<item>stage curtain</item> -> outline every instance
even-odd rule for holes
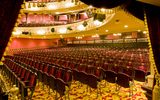
[[[145,4],[141,2],[135,1],[134,0],[130,2],[124,9],[125,11],[138,18],[139,19],[144,20],[144,6]]]
[[[149,34],[151,42],[153,52],[155,63],[159,73],[160,73],[160,7],[158,7],[150,5],[146,5],[145,8],[146,15],[147,19],[148,28],[149,30]]]
[[[13,29],[15,24],[18,17],[19,11],[20,11],[21,5],[23,2],[23,0],[1,0],[0,3],[0,60],[2,57],[8,42],[11,35],[11,33]]]

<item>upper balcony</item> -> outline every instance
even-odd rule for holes
[[[84,4],[78,0],[32,0],[34,1],[25,2],[25,5],[23,11],[26,12],[37,12],[41,11],[39,12],[43,11],[41,12],[46,11],[54,11],[62,9],[70,8],[74,8],[75,7]]]
[[[21,19],[19,19],[19,23],[18,27],[37,27],[50,26],[63,25],[75,23],[86,20],[87,19],[93,17],[93,16],[92,12],[88,11],[89,10],[86,10],[82,11],[76,12],[64,14],[32,14],[26,13],[22,15],[21,14]]]

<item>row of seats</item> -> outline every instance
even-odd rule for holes
[[[145,56],[149,54],[148,53],[147,49],[131,49],[129,50],[113,48],[90,48],[70,47],[66,47],[62,48],[47,49],[33,50],[28,50],[27,52],[23,52],[23,51],[18,53],[13,56],[6,56],[6,58],[11,59],[15,62],[18,63],[26,68],[31,70],[36,73],[37,73],[38,77],[38,80],[42,82],[44,86],[45,85],[48,85],[52,90],[56,90],[60,95],[60,96],[64,96],[66,90],[65,86],[70,87],[72,80],[72,76],[74,81],[78,81],[92,88],[94,88],[98,90],[98,84],[101,80],[105,80],[110,83],[115,83],[121,86],[125,87],[129,87],[130,84],[129,84],[131,80],[145,81],[145,76],[147,75],[148,69],[146,65],[150,65],[148,63],[148,57]],[[137,66],[139,67],[134,67]]]
[[[98,82],[100,82],[102,80],[106,80],[107,82],[119,84],[117,85],[122,86],[124,87],[127,88],[130,86],[130,81],[135,80],[141,81],[145,81],[145,79],[146,73],[140,70],[136,69],[132,69],[122,68],[122,71],[117,72],[109,69],[105,70],[103,68],[91,66],[87,66],[84,64],[67,64],[63,66],[57,64],[53,65],[53,66],[57,66],[57,68],[67,69],[71,70],[73,74],[73,78],[75,81],[79,81],[84,84],[88,85],[89,87],[97,89],[98,87]],[[27,58],[23,58],[20,60],[17,60],[17,58],[13,60],[17,61],[16,62],[20,61],[22,63],[23,63],[22,61],[26,61],[27,65],[33,66],[30,69],[34,70],[39,68],[40,72],[37,73],[47,73],[47,69],[51,69],[49,70],[52,71],[52,66],[48,66],[50,65],[49,64],[41,62],[37,62],[30,59],[28,60]],[[45,77],[40,74],[38,74],[39,78],[39,80],[43,80],[41,81],[46,85],[51,84],[53,84],[53,82],[56,82],[54,78],[49,78]],[[65,90],[66,92],[65,88],[60,88],[59,89],[64,92],[60,93],[64,95]],[[65,86],[65,83],[61,83],[63,84],[61,87]],[[49,82],[47,82],[46,79],[49,80],[51,81]],[[38,71],[34,71],[36,72]],[[49,71],[48,73],[50,73]],[[58,77],[57,75],[56,77]],[[51,86],[53,85],[49,85]],[[22,60],[23,59],[25,60]],[[68,78],[69,80],[69,77]]]
[[[46,85],[49,86],[54,92],[54,90],[60,94],[60,98],[61,97],[65,95],[66,97],[65,92],[67,91],[66,89],[66,85],[68,88],[71,84],[72,80],[72,72],[68,69],[64,69],[60,67],[56,66],[52,66],[52,65],[39,62],[34,62],[33,64],[29,64],[21,61],[19,59],[18,61],[14,59],[15,62],[23,66],[28,69],[34,71],[32,72],[37,73],[38,78],[39,82],[42,82],[43,84],[43,88],[45,84]],[[12,56],[8,57],[10,56],[7,57],[9,58]],[[58,98],[57,96],[56,99]]]
[[[79,51],[75,49],[71,50],[65,50],[59,49],[55,50],[49,50],[35,51],[31,53],[24,53],[19,55],[21,56],[25,55],[26,57],[34,59],[34,60],[45,61],[49,63],[55,63],[59,58],[59,63],[62,62],[62,63],[65,61],[69,61],[78,63],[82,63],[91,64],[91,63],[95,65],[96,63],[100,65],[104,65],[102,64],[107,63],[110,65],[117,66],[127,67],[142,68],[142,70],[147,71],[149,70],[150,63],[149,62],[148,56],[148,52],[144,51],[133,51],[115,50],[114,49],[108,50],[95,50],[95,52],[94,53],[92,49],[90,50],[79,50]],[[143,50],[142,48],[141,50]],[[53,52],[55,53],[52,53]]]
[[[7,81],[9,81],[13,84],[16,84],[19,88],[21,95],[22,100],[26,99],[27,95],[28,97],[28,93],[27,89],[30,89],[31,91],[29,98],[30,99],[31,99],[36,85],[37,76],[36,73],[35,73],[30,70],[29,70],[23,66],[17,63],[12,60],[6,58],[4,62],[4,67],[3,65],[2,69],[4,72],[3,74],[8,76],[9,80]]]

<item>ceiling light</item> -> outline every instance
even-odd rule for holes
[[[38,30],[37,33],[39,35],[44,35],[45,34],[45,30]]]
[[[117,33],[118,36],[121,36],[121,33]]]
[[[93,8],[92,4],[91,6],[90,4],[89,8]]]
[[[139,32],[142,30],[137,30]]]
[[[46,7],[49,9],[56,9],[58,7],[55,5],[51,4]]]
[[[13,35],[19,35],[23,32],[19,31],[15,31],[17,32],[12,32]]]
[[[148,31],[143,31],[143,34],[146,34],[147,32]]]
[[[128,28],[128,25],[124,25],[125,28]]]
[[[97,34],[93,35],[92,34],[92,38],[99,37],[99,35]]]
[[[59,12],[55,12],[55,14],[61,14]]]
[[[110,30],[105,30],[105,32],[108,32]]]
[[[103,23],[98,20],[96,20],[92,23],[94,23],[94,25],[98,26],[102,24]]]
[[[82,25],[80,25],[76,28],[81,31],[86,29],[85,28],[83,25]]]
[[[74,6],[74,3],[68,2],[65,4],[65,7],[69,7]]]
[[[67,28],[60,28],[59,31],[59,33],[66,33],[67,32]]]
[[[76,37],[76,39],[83,39],[81,38],[83,37],[80,36]]]
[[[100,11],[105,12],[105,9],[103,8],[100,9],[102,10]]]
[[[33,7],[29,9],[35,11],[38,10],[40,9],[38,7]]]
[[[117,36],[117,34],[113,34],[113,36]]]

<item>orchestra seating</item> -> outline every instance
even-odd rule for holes
[[[103,88],[107,88],[109,90],[105,90],[106,93],[114,93],[119,96],[123,98],[122,94],[120,93],[122,88],[128,88],[129,94],[125,98],[131,98],[129,97],[136,98],[137,94],[133,91],[139,91],[136,88],[137,81],[141,83],[145,81],[145,77],[150,72],[149,67],[149,54],[147,48],[127,48],[120,47],[122,48],[100,45],[95,46],[89,45],[81,45],[77,46],[67,46],[56,48],[49,48],[32,50],[28,50],[24,52],[22,51],[10,56],[9,55],[5,57],[4,65],[2,68],[4,74],[8,76],[12,82],[12,84],[16,84],[19,87],[22,98],[26,98],[26,96],[31,99],[36,89],[36,82],[43,91],[47,91],[49,95],[54,94],[55,100],[62,99],[69,100],[74,93],[76,87],[81,88],[81,93],[88,93],[85,95],[90,95],[95,89],[96,99],[103,95],[104,91]],[[31,92],[29,97],[28,95],[28,88]],[[78,98],[84,98],[79,96]],[[113,89],[109,87],[114,87]],[[49,91],[52,90],[53,92]]]

